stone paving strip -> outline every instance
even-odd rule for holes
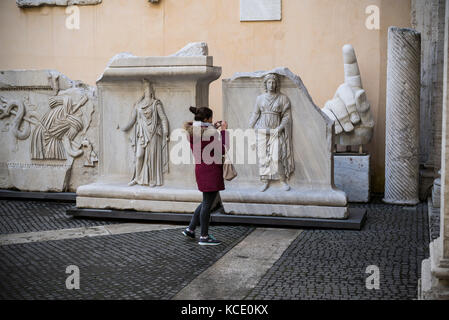
[[[142,232],[158,230],[163,230],[181,228],[181,226],[177,225],[146,224],[132,223],[124,223],[120,224],[99,226],[75,228],[34,232],[7,234],[0,235],[0,246],[7,245],[56,240],[69,239],[110,235],[114,235],[130,233]]]
[[[217,299],[232,300],[243,299],[280,257],[283,253],[300,234],[303,230],[290,229],[257,228],[242,241],[180,291],[173,299],[178,300],[213,300]]]
[[[71,218],[66,215],[66,210],[74,205],[71,203],[65,203],[45,201],[26,201],[0,200],[0,234],[10,234],[30,232],[35,232],[87,227],[99,226],[123,223],[115,220],[85,219]]]

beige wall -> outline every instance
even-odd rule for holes
[[[301,77],[317,105],[322,106],[331,97],[343,79],[343,68],[341,50],[343,44],[350,43],[355,47],[358,57],[363,81],[376,121],[375,136],[368,148],[372,155],[374,191],[383,191],[384,175],[385,108],[387,28],[391,25],[410,27],[410,0],[282,0],[282,21],[268,22],[239,22],[239,0],[161,0],[158,5],[151,4],[146,0],[103,0],[102,4],[94,6],[80,6],[81,21],[79,30],[68,30],[65,26],[65,7],[47,7],[28,9],[19,9],[13,0],[0,0],[0,69],[56,69],[71,78],[93,84],[113,55],[124,51],[143,56],[152,56],[172,54],[189,42],[204,41],[208,42],[210,55],[214,56],[214,64],[223,67],[222,79],[240,71],[266,70],[279,66],[286,66]],[[368,30],[365,26],[365,8],[369,5],[376,5],[380,8],[381,30]],[[210,104],[217,112],[221,112],[221,79],[211,85]]]

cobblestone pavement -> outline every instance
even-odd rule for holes
[[[110,236],[41,242],[0,247],[0,299],[169,299],[229,250],[250,232],[252,228],[238,226],[234,227],[216,226],[211,228],[211,233],[223,241],[223,245],[212,247],[203,247],[181,235],[182,228],[169,230],[145,232]],[[77,265],[80,271],[80,290],[66,290],[65,281],[68,276],[65,272],[68,265]]]
[[[220,246],[203,248],[179,235],[181,228],[146,232],[0,246],[0,299],[169,299],[244,238],[254,228],[239,226],[211,226],[211,232],[225,243]],[[421,204],[415,207],[405,207],[382,204],[379,198],[369,204],[356,206],[368,209],[367,221],[362,231],[305,229],[295,240],[249,294],[246,299],[415,299],[417,295],[417,282],[420,275],[421,261],[428,256],[429,235],[426,204]],[[11,233],[48,230],[109,224],[117,222],[70,218],[63,213],[70,204],[34,201],[0,201],[0,233]],[[76,265],[80,268],[81,280],[81,290],[67,290],[65,286],[66,275],[65,270],[68,265]],[[365,281],[369,275],[365,272],[368,265],[377,265],[380,271],[380,290],[366,290]]]
[[[418,282],[421,271],[421,261],[427,257],[429,240],[427,216],[427,206],[423,204],[413,207],[405,207],[382,204],[380,199],[375,199],[371,204],[357,206],[368,208],[367,222],[361,231],[319,230],[306,230],[301,233],[246,298],[251,299],[416,299]],[[364,273],[369,265],[379,266],[380,276],[380,290],[367,290],[366,279],[370,274]]]
[[[105,221],[90,219],[77,219],[72,217],[68,217],[65,213],[66,209],[74,205],[73,203],[50,202],[44,201],[26,201],[4,200],[0,200],[0,234],[20,233],[37,231],[54,230],[60,229],[84,227],[118,223],[117,221]]]

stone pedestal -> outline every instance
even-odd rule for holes
[[[247,185],[242,187],[232,186],[227,186],[227,190],[219,192],[226,213],[231,214],[272,216],[342,219],[347,217],[346,199],[343,192],[336,190],[320,190],[308,188],[298,188],[284,195],[279,192],[260,193],[257,186],[253,187]],[[166,186],[151,188],[144,186],[135,186],[129,187],[123,179],[122,182],[109,182],[103,181],[78,188],[76,202],[78,208],[134,210],[152,212],[165,212],[192,213],[202,200],[202,194],[196,189],[194,180],[190,185],[184,187]]]
[[[386,111],[386,138],[385,161],[385,193],[384,202],[396,204],[415,205],[419,202],[418,188],[419,182],[419,122],[420,100],[420,33],[410,29],[402,29],[390,26],[388,36],[387,96]]]
[[[430,244],[430,257],[422,261],[422,267],[421,272],[422,276],[420,281],[419,296],[420,299],[433,300],[449,300],[449,259],[442,259],[442,246],[441,244],[442,238],[438,238]]]
[[[349,202],[356,202],[367,203],[370,199],[370,155],[346,154],[334,154],[334,180],[335,186],[345,192]]]

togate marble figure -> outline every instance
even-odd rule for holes
[[[265,93],[257,97],[254,110],[250,118],[249,123],[250,128],[256,129],[257,135],[257,152],[259,164],[259,170],[260,178],[263,183],[259,190],[262,192],[268,188],[271,180],[280,180],[283,190],[287,191],[291,189],[287,182],[294,169],[294,165],[292,141],[291,104],[289,98],[280,92],[280,82],[276,74],[267,74],[264,78],[263,85]]]
[[[134,127],[134,132],[131,139],[135,155],[135,160],[134,173],[131,182],[127,185],[132,186],[138,184],[153,187],[163,185],[163,173],[168,172],[168,121],[162,105],[161,101],[154,97],[154,92],[150,83],[148,80],[142,80],[145,87],[144,94],[134,106],[130,120],[125,126],[120,128],[123,131],[127,131]]]
[[[358,145],[364,145],[370,142],[373,134],[374,122],[370,109],[370,105],[367,100],[366,93],[363,87],[359,68],[356,55],[354,49],[351,44],[345,44],[342,49],[344,65],[345,82],[339,86],[333,98],[327,102],[322,110],[330,119],[334,121],[335,125],[336,144],[345,146]]]

